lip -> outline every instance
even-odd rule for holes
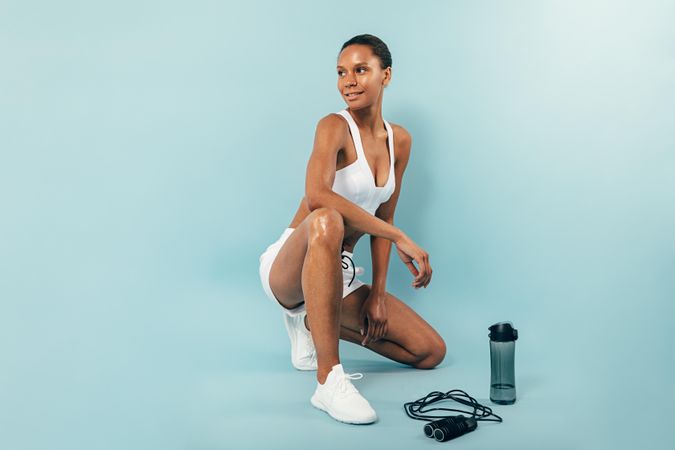
[[[345,97],[348,99],[352,99],[356,98],[362,94],[364,92],[362,91],[358,92],[355,92],[345,93]],[[350,95],[353,94],[355,95]]]

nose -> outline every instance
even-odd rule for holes
[[[355,78],[352,74],[351,78],[349,75],[346,75],[345,78],[345,86],[348,87],[352,86],[356,84],[355,79]]]

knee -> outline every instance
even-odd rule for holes
[[[444,360],[446,353],[446,346],[444,341],[439,335],[429,341],[426,352],[423,352],[422,355],[413,366],[419,369],[431,369],[439,365]]]
[[[324,243],[334,243],[338,245],[342,242],[344,235],[344,221],[342,216],[336,209],[322,207],[316,209],[311,213],[312,217],[310,221],[310,232],[309,234],[310,244],[319,242]]]

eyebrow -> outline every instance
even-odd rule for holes
[[[365,65],[366,65],[367,67],[368,63],[364,61],[365,62],[358,62],[354,64],[354,66]],[[339,65],[335,68],[344,68],[343,66]]]

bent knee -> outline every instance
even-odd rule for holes
[[[439,365],[444,360],[446,353],[446,346],[444,340],[439,337],[429,344],[429,348],[417,362],[412,365],[419,369],[431,369]]]
[[[327,239],[339,240],[341,242],[344,236],[344,221],[342,215],[334,208],[321,207],[316,209],[310,213],[311,217],[310,222],[310,241],[324,241]]]

